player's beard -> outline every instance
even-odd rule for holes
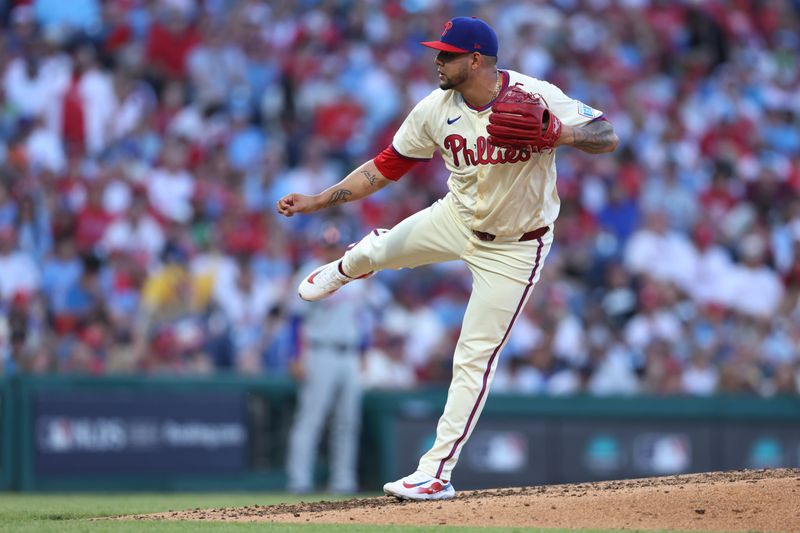
[[[440,80],[439,88],[443,90],[447,90],[455,88],[467,81],[468,77],[468,67],[465,65],[463,69],[450,75],[444,75],[444,79]]]

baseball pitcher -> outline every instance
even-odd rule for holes
[[[333,186],[316,195],[288,194],[277,202],[277,211],[286,216],[314,211],[363,198],[399,179],[417,162],[428,160],[439,150],[450,173],[447,194],[431,206],[402,221],[389,231],[373,230],[342,257],[311,272],[299,285],[300,297],[311,302],[325,298],[345,284],[384,269],[412,268],[420,265],[461,259],[473,275],[473,287],[454,355],[452,379],[444,411],[438,422],[435,443],[420,461],[416,472],[384,486],[384,493],[403,499],[448,499],[456,496],[450,476],[483,408],[500,353],[519,314],[531,294],[553,241],[553,224],[558,215],[560,203],[556,188],[555,148],[568,145],[590,153],[613,152],[619,140],[601,111],[566,96],[557,86],[513,71],[497,69],[498,44],[496,34],[488,24],[478,18],[456,17],[447,22],[439,40],[420,43],[438,51],[435,61],[440,86],[416,105],[396,133],[390,146]]]

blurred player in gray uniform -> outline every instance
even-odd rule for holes
[[[314,489],[313,474],[321,435],[327,420],[331,418],[329,455],[330,463],[328,490],[335,493],[347,494],[357,491],[357,455],[362,401],[361,358],[366,342],[370,320],[367,311],[364,284],[352,284],[319,304],[314,305],[298,300],[292,312],[300,319],[301,349],[294,374],[301,379],[298,408],[290,435],[287,467],[289,491],[306,494]],[[329,225],[323,232],[322,243],[318,251],[320,261],[307,267],[312,268],[341,256],[347,243],[343,240],[338,228]]]

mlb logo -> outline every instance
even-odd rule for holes
[[[578,107],[578,113],[583,116],[589,118],[594,118],[594,110],[590,107],[582,102],[578,101],[577,103]]]

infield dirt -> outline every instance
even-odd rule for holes
[[[631,480],[459,492],[456,499],[444,502],[402,502],[388,497],[358,498],[349,500],[237,508],[197,510],[131,517],[140,520],[183,520],[395,525],[449,525],[511,527],[669,530],[800,532],[800,469],[770,469],[709,473]]]

